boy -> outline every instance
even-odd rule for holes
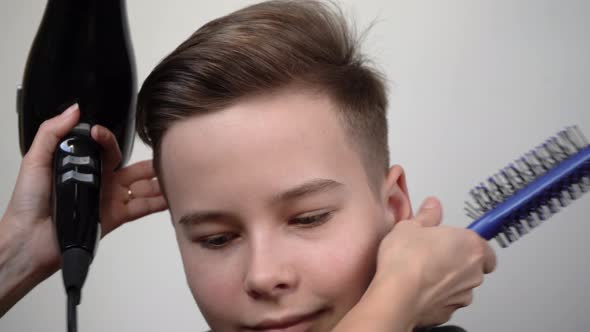
[[[440,226],[441,208],[436,199],[429,199],[413,218],[403,170],[400,166],[389,167],[386,119],[387,99],[382,77],[365,63],[340,13],[328,5],[313,1],[272,1],[253,5],[206,24],[163,60],[146,79],[138,99],[138,133],[154,150],[153,166],[160,185],[149,188],[152,172],[148,163],[134,165],[112,174],[111,188],[104,197],[113,197],[110,210],[129,212],[135,202],[135,213],[122,216],[105,215],[108,232],[123,222],[169,207],[189,287],[212,331],[410,331],[417,327],[444,324],[455,310],[471,303],[472,289],[483,282],[483,274],[493,271],[496,259],[488,244],[471,231]],[[54,121],[53,137],[63,136],[76,122],[77,110],[71,116]],[[116,151],[112,135],[101,136],[105,128],[93,128],[93,136],[109,151]],[[17,234],[15,211],[13,200],[1,225]],[[130,201],[119,209],[112,207],[123,199],[127,186],[134,190]],[[28,290],[22,286],[1,294],[20,294]],[[32,273],[33,282],[23,283],[32,287],[43,279]],[[56,266],[55,258],[45,259],[45,266]],[[48,124],[39,135],[51,132]],[[117,160],[116,153],[111,152],[110,160]]]

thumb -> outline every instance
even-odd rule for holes
[[[104,164],[103,165],[103,170],[111,171],[115,170],[117,166],[121,164],[122,158],[122,154],[119,147],[117,140],[113,133],[107,128],[100,125],[94,125],[91,131],[93,139],[100,144],[102,148]]]
[[[440,225],[442,218],[442,208],[439,200],[435,197],[428,197],[423,203],[419,209],[414,219],[419,222],[420,225],[424,227],[434,227]]]

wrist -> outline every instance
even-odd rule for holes
[[[410,332],[414,330],[416,324],[415,303],[413,296],[413,292],[409,291],[403,284],[392,282],[379,282],[373,280],[362,297],[352,309],[345,315],[332,332],[340,332],[359,331],[363,330],[375,332]]]
[[[21,223],[10,216],[4,215],[0,221],[0,241],[6,248],[17,249],[13,253],[13,258],[17,261],[22,262],[21,267],[22,276],[28,281],[34,283],[38,283],[48,278],[60,269],[60,261],[43,259],[36,256],[34,251],[33,247],[39,232],[45,231],[31,227],[23,227],[24,223]],[[46,248],[48,252],[51,251],[51,248]]]
[[[376,276],[370,284],[361,301],[366,301],[366,303],[371,303],[374,308],[381,317],[393,319],[390,313],[392,306],[398,311],[397,323],[392,321],[390,322],[398,326],[402,326],[409,331],[416,327],[419,319],[418,300],[418,288],[415,282],[411,280],[396,279],[393,277],[383,278]]]
[[[36,280],[39,276],[30,259],[24,252],[25,242],[12,227],[11,221],[4,217],[0,221],[0,317],[2,317],[6,312],[38,283]]]

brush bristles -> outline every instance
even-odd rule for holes
[[[576,125],[567,128],[507,166],[470,191],[472,202],[466,201],[465,209],[467,216],[475,220],[491,210],[552,168],[588,146],[588,142]],[[534,207],[529,208],[527,213],[505,223],[501,230],[495,237],[501,247],[506,247],[537,226],[584,193],[590,190],[590,175],[587,171],[574,178],[570,179],[551,192],[542,200],[536,203]]]

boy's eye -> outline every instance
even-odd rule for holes
[[[330,210],[325,212],[309,215],[305,215],[292,219],[291,222],[292,223],[299,225],[303,227],[311,227],[318,226],[330,219],[333,214]]]
[[[229,233],[221,233],[217,234],[203,237],[198,239],[197,241],[201,247],[208,249],[221,249],[228,245],[231,241],[237,238],[239,236],[237,234]],[[333,211],[327,211],[313,214],[305,214],[295,218],[291,219],[290,223],[295,224],[301,227],[315,227],[320,225],[324,223],[330,219],[333,215]]]
[[[201,246],[208,249],[219,249],[225,246],[231,241],[237,237],[237,235],[229,233],[225,233],[221,234],[218,234],[201,238],[198,241]]]

